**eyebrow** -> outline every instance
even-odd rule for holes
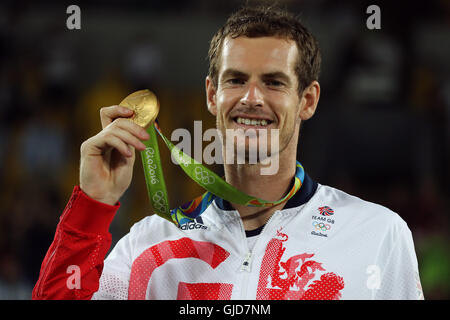
[[[247,78],[249,77],[248,74],[245,73],[235,69],[226,69],[222,74],[222,78],[236,77],[241,78]]]
[[[287,84],[290,85],[291,83],[289,76],[283,72],[279,71],[277,72],[267,73],[262,75],[262,78],[265,79],[279,79],[283,81]]]
[[[287,83],[286,84],[290,85],[291,83],[289,76],[285,73],[280,71],[275,71],[277,72],[272,72],[263,74],[261,77],[266,80],[271,79],[278,79],[282,80]],[[224,78],[234,77],[241,78],[249,78],[248,74],[238,70],[230,68],[231,69],[227,69],[223,72],[221,77]]]

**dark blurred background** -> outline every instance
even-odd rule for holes
[[[228,15],[242,5],[243,1],[178,0],[132,1],[79,1],[75,3],[61,1],[2,1],[0,7],[0,299],[29,299],[38,276],[41,262],[52,240],[57,223],[74,186],[78,183],[79,147],[84,140],[100,131],[99,108],[119,103],[128,93],[147,87],[156,93],[161,102],[160,125],[168,137],[175,128],[188,128],[193,135],[193,120],[203,120],[203,130],[215,126],[214,118],[207,112],[204,89],[209,41]],[[322,51],[321,98],[316,115],[302,126],[298,158],[312,177],[320,183],[330,185],[367,200],[381,204],[398,213],[407,223],[413,233],[425,299],[449,299],[450,293],[449,215],[450,145],[450,0],[406,1],[344,1],[320,0],[277,1],[298,15],[317,37]],[[127,232],[132,224],[151,213],[140,162],[138,158],[132,185],[121,201],[122,205],[112,224],[113,244]],[[161,146],[166,178],[172,207],[184,203],[203,191],[171,163],[167,150]],[[81,30],[68,30],[66,7],[76,3],[81,8]],[[368,30],[366,7],[375,3],[381,8],[381,30]],[[211,167],[220,174],[221,167]]]

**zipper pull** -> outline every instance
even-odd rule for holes
[[[243,263],[241,265],[240,271],[245,271],[250,272],[251,268],[252,257],[252,253],[250,252],[248,252],[245,257]]]

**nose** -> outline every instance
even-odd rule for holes
[[[257,83],[249,83],[248,88],[244,95],[240,100],[241,104],[250,107],[262,107],[263,105],[263,96],[262,91],[259,87]]]

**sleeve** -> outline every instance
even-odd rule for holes
[[[418,264],[412,234],[406,223],[400,219],[393,229],[393,233],[390,237],[389,252],[386,256],[385,262],[381,261],[381,281],[379,290],[376,290],[375,299],[384,300],[424,300],[418,269]]]
[[[80,188],[76,186],[61,216],[52,244],[47,252],[41,267],[39,278],[33,290],[32,299],[37,300],[54,299],[58,300],[73,299],[79,300],[90,299],[99,287],[99,279],[102,273],[104,259],[111,245],[111,235],[108,230],[115,214],[119,208],[120,204],[113,206],[96,201],[87,196]]]

